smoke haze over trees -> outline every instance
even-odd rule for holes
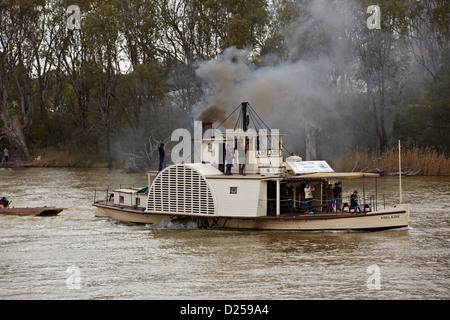
[[[0,146],[10,148],[11,158],[27,160],[39,150],[50,148],[97,161],[122,164],[130,154],[157,158],[153,144],[167,140],[175,128],[192,129],[194,120],[210,108],[221,115],[231,112],[243,101],[248,101],[270,127],[292,133],[285,141],[286,149],[308,159],[333,159],[355,151],[379,153],[395,145],[400,138],[404,147],[432,148],[447,155],[450,150],[450,90],[449,3],[444,0],[385,0],[374,3],[364,0],[227,0],[130,0],[86,1],[2,0],[0,6]],[[376,3],[381,10],[380,29],[367,27],[367,7]],[[71,4],[80,8],[80,28],[69,28],[68,20],[74,12],[66,12]]]

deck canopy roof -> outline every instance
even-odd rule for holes
[[[331,172],[321,173],[307,173],[303,174],[289,175],[285,176],[283,180],[293,181],[298,180],[326,180],[331,179],[329,180],[344,179],[350,179],[373,178],[378,178],[380,175],[376,173],[351,172]]]

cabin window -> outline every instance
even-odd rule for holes
[[[212,153],[213,149],[213,147],[212,143],[209,143],[208,146],[208,150],[207,148],[208,152]]]
[[[119,199],[119,203],[124,203],[124,196],[120,196]]]
[[[230,188],[230,194],[237,194],[237,186],[233,186],[231,187]]]
[[[136,205],[140,205],[140,199],[138,196],[136,199]]]

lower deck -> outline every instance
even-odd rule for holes
[[[349,206],[348,211],[337,211],[329,212],[329,205],[314,205],[312,212],[306,212],[305,207],[292,208],[277,215],[273,212],[268,212],[268,216],[243,216],[238,218],[247,219],[290,219],[294,218],[296,219],[300,218],[307,219],[313,217],[321,217],[325,218],[338,217],[344,217],[348,216],[351,217],[365,215],[371,213],[370,205],[366,206],[367,210],[360,213],[350,212],[353,208]],[[138,206],[120,205],[116,204],[112,201],[103,200],[95,201],[93,205],[100,208],[107,208],[115,210],[120,210],[138,213],[145,213],[146,208]],[[197,217],[200,215],[178,214],[170,214],[162,212],[152,212],[152,214],[172,216],[188,216]],[[234,216],[220,216],[226,218],[237,218]],[[209,215],[205,215],[205,217],[213,217]]]
[[[409,225],[409,205],[405,205],[401,208],[368,213],[331,212],[307,214],[282,214],[275,216],[245,217],[218,216],[216,215],[198,215],[172,214],[157,212],[147,212],[140,208],[112,206],[100,201],[93,204],[105,213],[104,215],[119,221],[137,223],[152,224],[157,225],[172,222],[179,222],[183,224],[194,223],[200,228],[248,229],[267,230],[294,230],[298,231],[317,230],[347,230],[351,229],[360,230],[375,230],[404,227]]]

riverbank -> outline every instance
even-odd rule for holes
[[[375,155],[365,152],[361,152],[355,151],[339,158],[335,161],[333,168],[337,171],[372,172],[384,175],[398,175],[399,171],[398,152],[398,148],[396,147],[387,151],[381,155]],[[407,175],[432,176],[450,176],[450,158],[438,153],[436,150],[429,148],[420,148],[415,147],[407,149],[405,147],[401,152],[402,174]]]
[[[15,159],[12,153],[8,162],[1,161],[0,167],[5,168],[13,168],[36,167],[67,168],[71,167],[88,168],[108,168],[108,162],[89,158],[83,158],[82,156],[70,153],[66,151],[59,151],[52,148],[47,148],[43,149],[33,150],[32,155],[28,161],[23,161]]]
[[[82,163],[74,163],[52,162],[54,161],[49,162],[43,161],[44,162],[21,161],[9,161],[5,163],[5,162],[0,163],[0,168],[47,168],[45,167],[52,168],[107,168],[109,167],[107,163],[103,163],[89,162],[89,161]]]
[[[334,170],[342,172],[370,172],[379,173],[382,175],[398,175],[398,148],[393,148],[380,156],[375,156],[369,153],[355,151],[339,158],[331,163]],[[56,168],[60,167],[97,168],[106,168],[110,167],[109,162],[96,159],[86,158],[63,151],[57,151],[53,149],[44,149],[33,152],[34,154],[29,161],[16,161],[13,156],[9,162],[1,162],[0,167],[6,168],[33,167],[45,167]],[[412,148],[402,150],[402,174],[407,175],[430,176],[450,176],[450,158],[438,153],[432,149],[426,149]],[[120,163],[112,163],[112,167],[117,168],[124,168]]]

